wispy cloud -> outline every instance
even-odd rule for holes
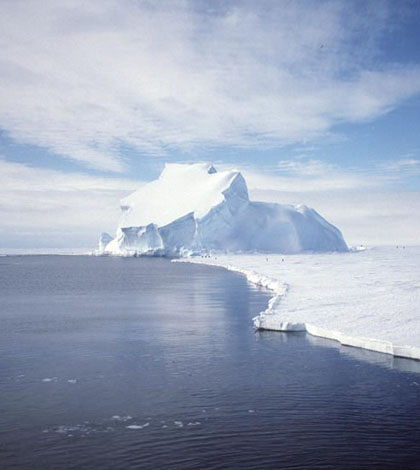
[[[55,191],[59,192],[74,191],[129,191],[137,188],[144,183],[124,178],[90,176],[84,173],[78,173],[64,172],[28,166],[23,164],[6,161],[0,157],[1,190],[12,191],[31,191],[35,192],[44,191]]]
[[[338,123],[367,121],[387,112],[408,97],[420,92],[420,67],[389,64],[374,66],[379,40],[393,18],[392,3],[374,2],[360,13],[357,2],[302,2],[296,1],[228,2],[211,10],[205,8],[207,2],[152,2],[145,0],[103,0],[60,2],[49,0],[39,2],[7,1],[0,2],[0,127],[18,142],[41,146],[55,153],[101,169],[119,171],[124,168],[121,148],[131,147],[137,152],[152,155],[162,155],[170,149],[192,150],[198,146],[270,146],[313,139],[326,134]]]
[[[269,168],[244,167],[242,171],[251,190],[270,190],[297,193],[309,193],[318,192],[364,190],[382,188],[392,179],[392,172],[376,167],[368,168],[346,168],[330,163],[315,159],[284,160]]]
[[[398,160],[384,164],[384,169],[390,171],[402,174],[406,176],[411,176],[420,175],[420,157],[417,156],[417,153],[411,153]]]

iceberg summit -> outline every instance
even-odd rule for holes
[[[253,201],[249,199],[246,181],[239,171],[217,171],[211,164],[167,164],[158,179],[145,185],[121,201],[122,218],[114,238],[105,233],[101,234],[98,254],[127,255],[149,255],[178,256],[205,253],[211,251],[281,253],[288,254],[306,252],[347,251],[347,246],[340,231],[324,219],[314,210],[303,205],[295,206]]]

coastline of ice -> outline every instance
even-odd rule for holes
[[[375,351],[399,357],[420,360],[420,247],[380,247],[357,252],[295,255],[263,254],[220,255],[206,258],[189,258],[176,261],[197,263],[222,267],[244,274],[251,283],[269,289],[274,293],[266,310],[254,318],[254,326],[258,329],[282,331],[305,331],[314,336],[335,340],[344,345]]]

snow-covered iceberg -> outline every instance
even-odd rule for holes
[[[146,254],[177,255],[212,251],[241,252],[298,253],[308,251],[346,251],[347,247],[340,231],[324,219],[314,210],[303,205],[295,206],[250,201],[245,180],[239,171],[217,171],[211,164],[167,164],[159,178],[145,185],[121,201],[122,218],[114,239],[105,233],[100,236],[99,254],[134,255]]]

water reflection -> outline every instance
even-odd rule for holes
[[[338,350],[341,355],[351,358],[357,361],[365,362],[382,367],[403,372],[407,372],[420,374],[420,361],[411,359],[401,358],[390,355],[364,349],[341,345],[339,342],[323,338],[313,336],[309,334],[305,334],[306,340],[311,344],[317,347],[333,348]]]

